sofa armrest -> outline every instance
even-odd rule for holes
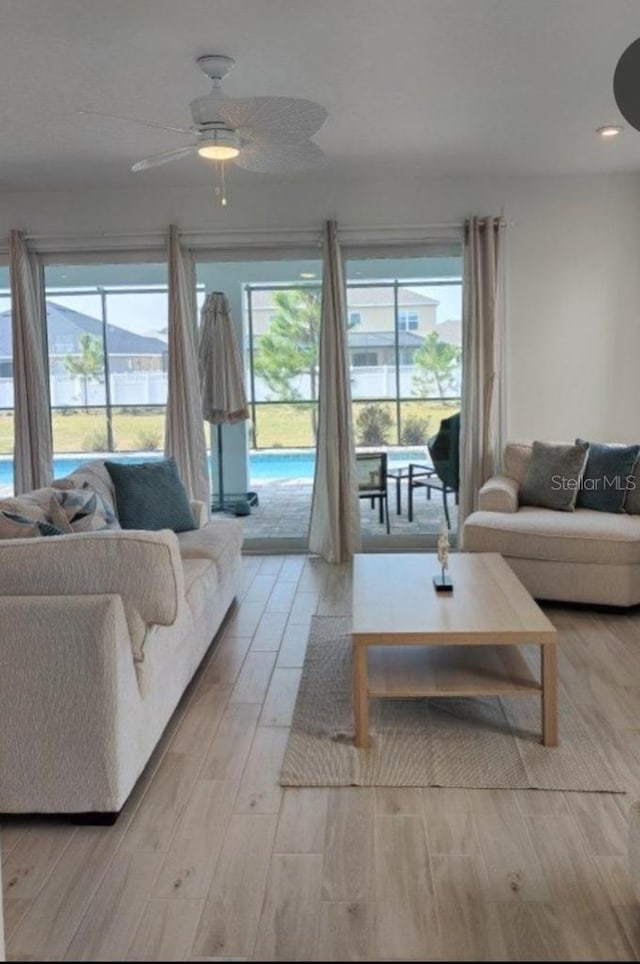
[[[1,596],[0,647],[3,656],[0,677],[0,812],[50,812],[117,811],[121,808],[137,776],[135,731],[131,727],[141,700],[121,598],[115,594],[55,596]]]
[[[197,528],[202,528],[209,522],[209,510],[207,504],[203,501],[195,500],[191,500],[190,505],[191,509]]]
[[[184,577],[176,533],[168,530],[153,532],[144,530],[102,530],[94,532],[28,539],[13,539],[0,541],[0,605],[4,596],[64,596],[112,594],[121,596],[135,655],[140,655],[148,624],[172,625],[177,618],[184,599]]]
[[[519,490],[518,483],[513,479],[507,476],[495,476],[488,480],[481,488],[478,495],[478,510],[485,511],[512,513],[517,512],[519,505],[519,499],[518,494]]]

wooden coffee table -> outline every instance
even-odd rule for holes
[[[558,741],[557,724],[556,630],[499,554],[451,553],[449,569],[454,585],[453,593],[436,593],[431,579],[439,570],[436,554],[356,554],[354,561],[352,648],[356,747],[369,746],[369,698],[393,698],[493,696],[541,696],[542,741],[545,746],[556,746]],[[518,648],[519,644],[538,644],[541,648],[541,680],[534,676]]]

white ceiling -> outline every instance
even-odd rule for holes
[[[639,0],[69,0],[2,0],[0,7],[0,191],[129,186],[151,187],[210,183],[208,162],[193,157],[133,176],[128,169],[135,160],[188,142],[183,136],[76,114],[78,107],[127,114],[171,125],[189,125],[188,101],[209,88],[193,61],[203,53],[225,53],[238,62],[224,87],[229,95],[267,94],[310,97],[327,107],[330,117],[315,138],[328,156],[328,173],[381,172],[439,174],[517,174],[640,171],[640,132],[627,128],[615,141],[603,142],[593,134],[598,124],[622,122],[611,91],[613,72],[622,50],[640,35]],[[238,183],[258,176],[234,170]]]

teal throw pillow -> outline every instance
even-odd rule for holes
[[[600,443],[589,443],[588,457],[577,500],[577,506],[603,512],[620,513],[624,511],[627,494],[635,487],[634,468],[640,454],[640,445],[625,446]],[[577,444],[582,440],[576,439]]]
[[[170,529],[176,532],[192,530],[196,528],[187,494],[179,476],[174,458],[150,462],[130,464],[109,461],[104,463],[111,477],[115,489],[118,518],[122,528],[151,530]]]

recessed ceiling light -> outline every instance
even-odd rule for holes
[[[611,138],[616,136],[623,131],[623,127],[620,125],[605,125],[596,129],[596,133],[603,138]]]
[[[312,279],[316,278],[316,274],[311,272],[300,272],[300,277],[304,279]]]

